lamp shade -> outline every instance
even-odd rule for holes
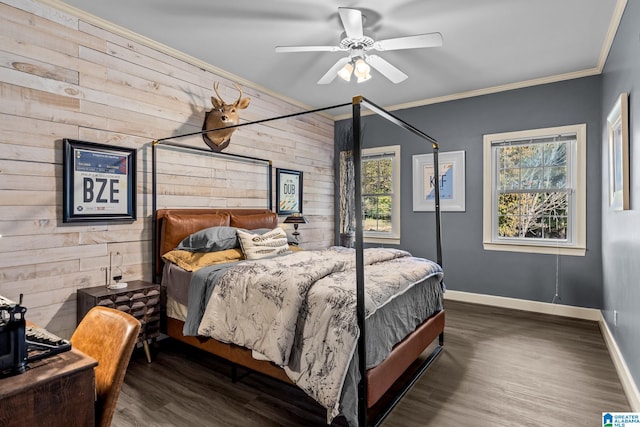
[[[356,60],[354,73],[356,77],[368,79],[367,76],[369,76],[370,70],[370,66],[366,63],[364,59],[360,58]]]
[[[346,81],[350,81],[352,72],[353,72],[353,66],[351,62],[347,62],[344,66],[338,73],[338,74],[342,79]]]
[[[292,224],[305,224],[310,222],[305,218],[305,217],[300,214],[295,214],[288,216],[283,222],[283,223]]]

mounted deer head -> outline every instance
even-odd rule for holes
[[[229,145],[231,135],[236,129],[235,127],[228,129],[222,129],[229,126],[237,125],[239,122],[239,117],[238,110],[247,108],[250,102],[250,98],[242,98],[243,91],[241,86],[234,83],[233,85],[239,92],[239,98],[232,104],[225,103],[218,91],[219,82],[215,82],[214,86],[214,90],[217,97],[211,97],[213,108],[205,114],[205,118],[202,130],[205,131],[212,129],[220,129],[215,131],[203,133],[203,140],[211,149],[217,152],[221,151]]]

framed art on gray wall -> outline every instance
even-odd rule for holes
[[[607,118],[607,123],[608,149],[609,157],[608,161],[609,167],[609,201],[610,207],[614,210],[629,210],[629,126],[628,93],[622,93],[617,99]]]
[[[63,223],[90,221],[125,220],[136,220],[136,150],[83,141],[64,139],[63,144]]]
[[[303,173],[300,171],[276,168],[276,207],[278,215],[290,215],[296,213],[302,214],[303,186]]]
[[[457,151],[453,152],[440,152],[438,164],[440,197],[440,206],[442,211],[465,211],[465,151]],[[434,166],[433,154],[413,155],[413,211],[435,211]]]

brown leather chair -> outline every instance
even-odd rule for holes
[[[129,314],[114,309],[98,306],[91,309],[82,320],[71,337],[72,346],[89,356],[97,360],[98,365],[95,369],[96,391],[96,426],[105,427],[110,426],[132,352],[136,344],[141,325],[139,321]]]

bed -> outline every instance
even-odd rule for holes
[[[436,262],[410,260],[412,255],[400,250],[364,248],[362,223],[355,222],[355,249],[332,247],[320,254],[278,249],[284,252],[271,260],[242,261],[246,248],[232,248],[224,260],[191,271],[175,259],[167,256],[192,235],[203,230],[223,228],[234,230],[245,240],[244,232],[259,242],[261,234],[279,234],[276,214],[272,212],[271,161],[237,154],[219,153],[174,143],[170,140],[194,134],[173,136],[156,140],[152,142],[153,236],[153,281],[163,284],[166,295],[166,325],[163,330],[169,336],[232,362],[234,379],[237,365],[283,381],[296,384],[327,409],[327,423],[339,414],[343,414],[351,426],[379,425],[437,357],[443,346],[445,315],[442,305],[443,282],[439,200],[438,143],[431,137],[364,98],[357,96],[349,103],[240,124],[245,126],[352,105],[352,146],[355,181],[355,218],[362,217],[360,166],[362,130],[361,106],[432,145],[434,158],[435,224]],[[180,150],[195,150],[204,155],[222,156],[229,160],[245,161],[266,166],[266,209],[158,208],[157,150],[159,146]],[[325,360],[336,356],[347,367],[338,381],[327,386],[337,398],[326,403],[324,393],[317,393],[308,383],[318,383],[321,391],[325,386],[324,377],[331,377],[332,365],[304,371],[316,355],[307,348],[307,324],[323,323],[308,320],[310,307],[335,306],[337,299],[329,304],[318,303],[319,292],[324,289],[324,295],[347,295],[341,310],[325,317],[347,319],[333,330],[345,329],[353,333],[347,336],[331,333],[327,341],[311,339]],[[276,264],[277,274],[287,279],[270,283],[270,297],[256,302],[251,285],[255,280],[246,277],[241,271],[262,271],[270,263]],[[255,346],[258,339],[246,343],[243,334],[253,335],[253,331],[244,329],[245,323],[262,330],[262,322],[254,322],[250,317],[272,316],[278,327],[269,329],[267,336],[274,337],[272,329],[286,332],[283,340],[273,340],[277,345]],[[406,280],[398,288],[399,278],[389,279],[391,294],[382,284],[388,280],[373,277],[388,263],[386,270],[411,271],[407,276],[424,274],[421,279]],[[416,309],[424,310],[399,326],[383,314]],[[229,317],[226,311],[243,299],[252,300],[255,308],[238,310]],[[291,281],[291,277],[319,274],[314,285],[304,285]],[[349,351],[337,350],[330,345],[344,341],[356,346]],[[286,310],[280,310],[270,299],[281,301],[284,294],[288,295]],[[238,319],[219,328],[215,317]],[[394,338],[384,341],[382,352],[377,345],[381,332]],[[304,315],[283,321],[278,313],[297,313]],[[323,265],[329,265],[328,281],[320,277]],[[201,281],[203,276],[222,278],[218,283]],[[242,330],[239,342],[234,341],[235,325]],[[286,283],[293,284],[295,292],[281,286]],[[202,301],[192,298],[193,288]],[[311,265],[309,273],[298,266]],[[236,296],[225,301],[227,291]],[[263,302],[266,310],[256,309]],[[297,274],[288,274],[297,268]],[[237,317],[237,311],[246,312]]]
[[[350,350],[347,370],[339,391],[339,403],[326,396],[318,397],[308,390],[310,382],[316,382],[314,378],[300,379],[299,370],[289,368],[287,364],[299,364],[301,356],[291,356],[291,360],[278,360],[279,355],[271,355],[267,361],[261,352],[253,351],[244,346],[231,343],[231,339],[216,339],[195,333],[193,329],[189,333],[188,320],[189,310],[197,311],[197,298],[190,301],[188,289],[195,273],[175,254],[190,255],[183,250],[176,250],[180,243],[200,230],[234,228],[262,231],[277,228],[277,215],[267,209],[158,209],[155,214],[156,226],[155,272],[157,281],[162,283],[166,298],[166,334],[173,338],[223,358],[235,364],[290,383],[304,383],[301,387],[328,410],[328,421],[339,414],[345,415],[350,424],[355,425],[357,412],[355,398],[358,380],[357,363],[353,362],[353,346]],[[401,326],[413,332],[394,346],[389,355],[379,354],[367,357],[369,364],[376,365],[367,370],[367,406],[371,408],[400,376],[418,357],[431,342],[439,338],[441,343],[444,326],[444,312],[442,308],[441,270],[436,268],[428,274],[427,285],[421,287],[416,284],[384,306],[390,310],[406,312],[407,303],[432,300],[422,305],[420,315],[427,320],[414,320],[415,324]],[[223,252],[222,266],[237,262],[247,264],[255,261],[240,261],[243,257],[241,250],[236,247],[211,254],[217,257]],[[374,313],[377,324],[369,323],[369,331],[383,329],[390,315],[380,309]],[[346,248],[329,248],[326,252],[346,252]],[[309,251],[304,256],[316,258],[315,251]],[[311,386],[324,389],[332,387],[323,384]],[[317,372],[323,372],[327,366],[315,367]],[[348,322],[355,325],[355,317]],[[398,251],[390,256],[400,256]],[[370,339],[375,335],[369,332]]]

